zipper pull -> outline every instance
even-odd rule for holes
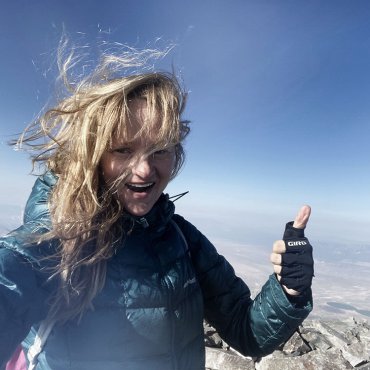
[[[145,217],[142,217],[136,221],[144,228],[148,228],[149,226],[149,224]]]

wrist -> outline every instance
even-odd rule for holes
[[[301,293],[299,292],[298,291],[298,295],[291,295],[286,292],[285,293],[289,301],[294,307],[298,308],[302,308],[306,306],[310,300],[310,295],[311,297],[310,290],[311,289],[309,289]]]

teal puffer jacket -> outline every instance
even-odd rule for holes
[[[297,326],[306,318],[312,307],[311,301],[303,308],[292,307],[273,274],[255,299],[251,299],[249,289],[242,280],[236,277],[233,269],[206,238],[192,225],[180,216],[174,214],[174,204],[163,194],[145,219],[131,219],[133,230],[118,246],[114,255],[108,262],[106,280],[103,290],[93,299],[93,309],[86,312],[80,321],[71,321],[63,325],[55,325],[38,360],[37,369],[47,370],[86,369],[92,370],[145,369],[204,369],[203,317],[207,319],[230,345],[244,354],[251,356],[262,356],[271,352],[291,335]],[[55,253],[56,243],[50,242],[30,247],[23,247],[24,236],[31,232],[43,232],[50,227],[47,204],[47,198],[51,188],[55,183],[55,177],[48,173],[36,181],[25,211],[24,225],[0,240],[0,364],[6,362],[21,341],[26,351],[33,342],[38,327],[48,311],[48,300],[58,286],[53,279],[49,279],[55,261],[43,258]],[[177,227],[179,226],[186,239],[185,243]]]

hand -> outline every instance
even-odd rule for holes
[[[306,205],[301,208],[296,217],[294,222],[288,223],[282,240],[276,241],[273,246],[273,252],[270,259],[274,267],[274,271],[278,279],[286,293],[293,296],[298,295],[311,286],[313,274],[313,268],[312,247],[309,242],[304,236],[304,229],[310,217],[311,208]]]

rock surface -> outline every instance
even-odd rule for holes
[[[241,369],[248,370],[296,370],[307,369],[322,370],[326,369],[335,370],[349,369],[370,370],[370,324],[365,320],[351,317],[343,321],[306,320],[286,343],[273,353],[261,359],[254,359],[242,356],[231,348],[222,340],[214,329],[205,324],[206,363],[206,370],[237,370]]]

